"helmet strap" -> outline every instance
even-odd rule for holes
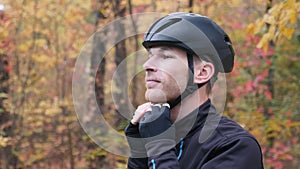
[[[170,104],[170,109],[171,109],[181,102],[181,101],[189,95],[196,91],[196,90],[200,88],[207,83],[207,82],[199,84],[195,84],[194,81],[194,66],[193,53],[189,52],[187,52],[187,56],[189,71],[189,77],[188,81],[187,86],[183,93],[177,97],[174,101],[171,102],[167,102]]]

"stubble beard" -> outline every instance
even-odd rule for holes
[[[179,96],[180,96],[180,90],[177,85],[175,88],[174,86],[170,86],[166,88],[168,89],[147,89],[145,93],[145,97],[149,102],[156,103],[165,103],[170,102],[174,100]]]

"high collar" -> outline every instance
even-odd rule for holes
[[[174,124],[176,129],[176,137],[179,141],[182,137],[183,138],[187,137],[195,132],[203,126],[207,118],[210,108],[212,107],[210,98],[209,99],[196,109],[183,118],[178,121],[177,120]]]

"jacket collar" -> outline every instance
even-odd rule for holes
[[[182,119],[174,123],[176,130],[176,137],[178,140],[178,141],[183,138],[188,137],[201,128],[204,124],[207,118],[211,108],[211,106],[214,110],[214,108],[211,104],[211,100],[209,99],[196,109],[190,113]]]

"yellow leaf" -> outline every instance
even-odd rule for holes
[[[275,19],[273,15],[264,15],[264,18],[263,19],[265,22],[266,23],[273,25],[276,23]]]
[[[47,63],[49,61],[49,57],[46,55],[43,54],[39,55],[34,55],[32,56],[34,61],[36,61],[38,63]]]
[[[275,25],[271,25],[269,28],[268,33],[271,35],[269,36],[274,36],[276,31],[276,26]]]
[[[283,5],[284,4],[280,3],[275,5],[269,10],[269,12],[267,13],[271,14],[276,18],[278,18],[280,15],[282,11]]]
[[[280,24],[278,24],[279,31],[282,32],[283,32],[285,28],[285,23],[284,25],[281,21]]]
[[[286,0],[284,3],[284,7],[289,8],[293,8],[295,4],[295,1],[297,0]]]
[[[0,137],[0,146],[2,147],[6,147],[9,140],[9,138],[1,136]]]
[[[264,20],[257,20],[255,24],[254,33],[255,34],[259,33],[262,28],[263,28],[265,24]]]
[[[247,35],[254,33],[255,27],[253,23],[252,23],[248,25],[246,32],[246,34],[249,34]]]
[[[262,38],[259,43],[258,43],[256,47],[259,48],[263,48],[264,51],[267,51],[268,50],[268,46],[269,42],[270,38],[269,40],[270,36],[269,33],[265,33],[267,34],[264,34]]]
[[[296,24],[297,20],[297,11],[295,10],[290,10],[289,13],[290,23],[292,24]]]
[[[47,45],[47,41],[44,39],[37,39],[35,42],[37,46],[42,47],[46,46]]]
[[[299,13],[300,9],[300,2],[297,2],[295,5],[295,8]]]
[[[58,114],[62,112],[62,110],[58,107],[55,107],[47,109],[46,108],[45,115],[52,117],[54,117]]]
[[[289,124],[288,123],[288,127],[300,127],[300,122],[293,122]]]
[[[286,38],[291,39],[292,36],[294,32],[294,28],[285,28],[282,32],[282,33]]]
[[[20,52],[24,52],[28,50],[29,48],[29,44],[27,43],[22,43],[24,44],[20,44],[18,47],[18,48]]]
[[[2,39],[6,39],[8,35],[9,32],[7,31],[8,30],[2,27],[0,27],[0,38]]]

